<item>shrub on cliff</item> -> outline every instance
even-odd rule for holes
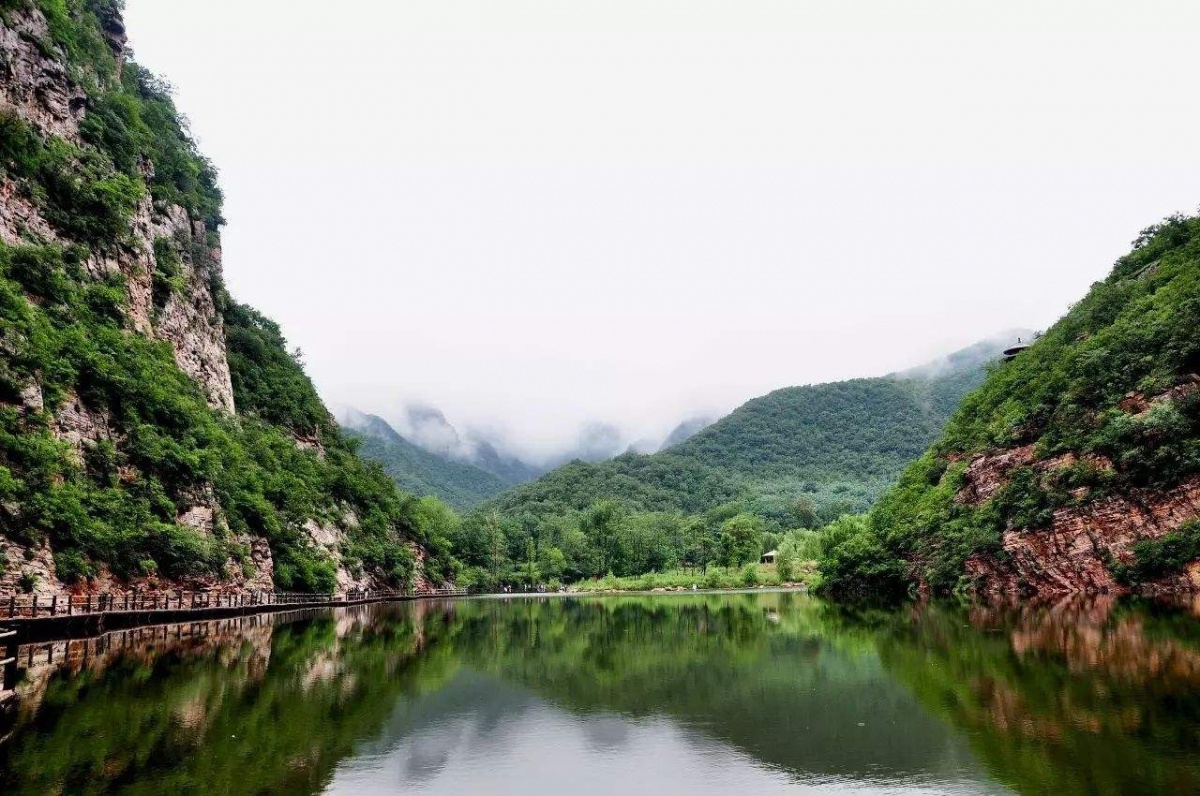
[[[1156,539],[1145,539],[1133,545],[1133,561],[1128,564],[1114,564],[1113,568],[1118,580],[1126,585],[1135,586],[1159,579],[1181,571],[1188,562],[1200,559],[1200,521],[1190,521],[1177,530]]]

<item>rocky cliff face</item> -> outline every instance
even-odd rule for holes
[[[1032,593],[1045,596],[1078,593],[1122,593],[1130,590],[1114,577],[1113,564],[1133,564],[1135,543],[1161,538],[1200,516],[1200,477],[1194,477],[1169,490],[1137,490],[1055,510],[1048,528],[1011,528],[1004,531],[1000,552],[971,556],[966,562],[966,572],[978,591],[991,595]],[[966,472],[966,483],[955,498],[964,505],[979,506],[1006,486],[1008,474],[1014,467],[1031,465],[1040,472],[1054,472],[1079,460],[1073,456],[1062,456],[1036,463],[1031,445],[1011,451],[976,457]],[[1183,574],[1152,586],[1151,591],[1200,591],[1200,567],[1192,566]],[[1111,463],[1095,460],[1095,465],[1111,467]],[[1075,497],[1086,498],[1083,490]]]
[[[93,277],[119,276],[128,289],[128,318],[135,332],[170,343],[179,367],[202,387],[212,407],[231,413],[235,410],[224,332],[212,286],[219,283],[222,256],[201,221],[192,221],[184,208],[176,205],[156,206],[148,194],[138,204],[128,233],[115,248],[93,250],[85,265]],[[88,95],[72,77],[64,52],[53,47],[46,16],[36,6],[16,9],[0,20],[0,111],[25,121],[43,135],[79,143],[79,127],[88,107]],[[27,407],[51,412],[50,426],[55,436],[69,444],[79,460],[94,443],[118,437],[106,412],[89,408],[77,394],[55,407],[45,407],[37,383],[27,385]],[[21,195],[12,178],[0,180],[0,241],[12,245],[33,241],[69,244],[73,241],[57,231],[32,201]],[[50,593],[64,588],[55,573],[51,548],[9,542],[8,558],[26,561],[24,566],[0,573],[0,592],[17,590],[17,581],[32,572],[38,577],[35,590]],[[184,284],[158,312],[153,305],[153,278],[156,268],[155,241],[166,241],[181,254]],[[212,534],[220,510],[211,491],[197,494],[195,504],[181,509],[178,521]],[[244,581],[247,588],[271,588],[270,552],[260,540],[253,575]],[[105,29],[118,60],[124,55],[124,27],[118,18],[110,18]],[[107,577],[93,586],[114,586]]]
[[[200,586],[227,589],[348,589],[425,583],[426,550],[403,497],[358,463],[274,325],[248,308],[235,306],[223,287],[216,174],[194,147],[161,82],[126,59],[124,24],[112,0],[8,0],[0,6],[0,275],[22,298],[3,293],[5,322],[0,327],[0,440],[0,592]],[[167,352],[196,388],[189,388],[161,369],[158,351]],[[240,335],[240,380],[231,365],[231,327]],[[72,334],[91,342],[116,331],[94,350],[76,352]]]
[[[192,221],[185,209],[177,205],[156,206],[149,194],[139,201],[129,234],[112,251],[94,252],[87,266],[95,276],[120,274],[128,287],[130,317],[136,331],[170,342],[180,367],[202,386],[213,406],[231,412],[235,411],[223,329],[212,288],[221,275],[221,250],[209,237],[203,221]],[[88,109],[88,97],[71,76],[63,54],[50,49],[50,32],[44,14],[34,6],[10,12],[7,19],[0,19],[0,110],[26,121],[43,134],[79,143],[79,126]],[[64,241],[33,203],[19,194],[10,178],[0,182],[0,240],[12,244],[31,240]],[[186,287],[173,296],[160,314],[153,311],[153,276],[155,272],[155,241],[164,240],[177,249],[184,264]],[[120,60],[124,52],[124,27],[118,18],[110,18],[106,26]],[[153,164],[146,163],[147,176],[152,176]]]
[[[88,99],[82,88],[72,80],[63,57],[46,46],[51,37],[46,18],[37,8],[11,10],[0,27],[0,47],[5,57],[0,66],[0,96],[5,106],[16,111],[44,133],[77,141],[80,123],[84,116]]]

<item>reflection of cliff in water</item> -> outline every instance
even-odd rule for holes
[[[89,652],[44,663],[45,644],[22,650],[24,674],[11,741],[0,746],[0,791],[6,794],[86,793],[117,789],[137,793],[318,793],[335,764],[351,753],[358,738],[375,734],[401,696],[440,684],[439,659],[423,654],[447,625],[446,608],[427,605],[418,609],[396,606],[308,612],[199,623],[143,630],[138,645],[134,635],[113,634],[70,647]]]
[[[970,732],[973,749],[999,778],[1022,792],[1067,794],[1200,793],[1200,622],[1176,608],[1147,604],[1137,605],[1101,598],[1009,610],[963,609],[929,606],[914,612],[909,622],[888,621],[877,642],[885,667],[910,687],[926,707]]]

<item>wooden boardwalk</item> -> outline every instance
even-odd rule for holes
[[[111,644],[110,631],[121,631],[117,637],[124,643],[133,638],[140,639],[143,632],[167,632],[164,626],[171,625],[173,635],[183,634],[183,628],[208,628],[204,623],[212,620],[251,621],[258,614],[302,611],[307,609],[466,596],[468,590],[443,588],[408,591],[354,591],[321,595],[266,592],[245,593],[183,592],[149,594],[125,593],[84,596],[76,595],[52,596],[48,601],[42,596],[9,597],[0,602],[0,708],[12,696],[17,677],[19,656],[23,651],[31,666],[36,655],[50,663],[57,657],[80,648],[86,658],[91,646]]]
[[[358,590],[329,594],[310,594],[256,591],[250,592],[192,591],[99,593],[95,594],[13,595],[0,599],[0,621],[10,625],[19,625],[35,620],[82,616],[194,611],[199,612],[263,608],[341,606],[371,602],[466,595],[466,589],[437,588],[408,591],[372,591]]]
[[[273,592],[178,591],[145,593],[133,592],[80,595],[15,595],[0,599],[0,627],[16,633],[15,639],[21,643],[96,634],[107,631],[149,625],[211,619],[303,608],[339,607],[381,602],[466,596],[466,589],[441,588],[406,591],[352,591],[329,594],[304,594]],[[12,656],[3,653],[7,636],[0,640],[0,661]]]

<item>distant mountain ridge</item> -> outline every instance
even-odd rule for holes
[[[532,481],[553,469],[572,461],[603,462],[625,453],[651,454],[684,441],[714,422],[715,418],[704,416],[691,417],[676,425],[666,437],[646,437],[629,441],[623,430],[613,423],[594,421],[583,424],[576,437],[548,458],[532,461],[511,450],[501,435],[473,428],[460,431],[437,407],[422,403],[408,403],[391,420],[352,408],[344,409],[343,425],[390,444],[416,447],[442,461],[454,462],[483,470],[497,477],[508,487]],[[417,475],[413,468],[437,467],[431,460],[421,465],[408,461],[404,464],[396,463],[398,483],[407,488],[406,484],[424,483],[426,487],[439,485],[439,480]],[[372,445],[366,448],[368,457],[377,446]]]
[[[518,483],[480,466],[432,452],[406,439],[381,417],[349,409],[341,419],[342,428],[360,441],[359,456],[378,462],[401,489],[419,496],[434,495],[458,510],[466,510]],[[504,464],[493,449],[492,453],[498,466]]]
[[[963,396],[984,381],[986,365],[1025,332],[1005,333],[927,365],[886,376],[785,388],[754,399],[667,449],[652,455],[625,454],[603,463],[570,462],[535,481],[505,492],[488,505],[507,515],[553,516],[582,511],[597,500],[612,499],[634,512],[701,512],[731,501],[783,525],[793,521],[792,509],[801,498],[811,501],[816,510],[830,516],[865,510],[937,436]]]

